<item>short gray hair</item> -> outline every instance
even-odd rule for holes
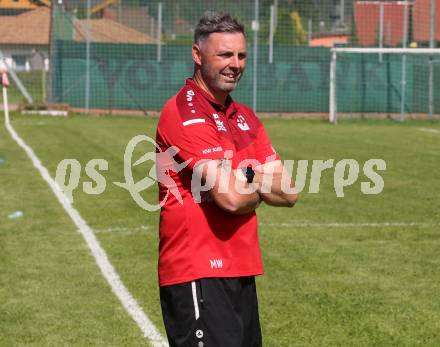
[[[207,38],[210,34],[215,33],[241,33],[245,36],[244,26],[240,23],[228,13],[224,12],[206,11],[200,19],[196,27],[194,35],[194,42],[198,43],[202,41]]]

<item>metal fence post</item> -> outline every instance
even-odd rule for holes
[[[49,44],[49,70],[48,74],[49,74],[47,82],[47,102],[51,103],[55,103],[55,73],[56,59],[55,46],[56,42],[55,33],[55,22],[56,14],[55,16],[56,7],[56,2],[51,2],[50,8],[51,16],[50,21]]]
[[[384,4],[382,1],[380,4],[379,27],[379,47],[382,48],[383,48],[384,29]],[[379,55],[379,62],[382,63],[383,59],[382,54],[381,52]]]
[[[330,67],[330,82],[329,103],[329,118],[330,122],[336,124],[337,122],[336,116],[337,108],[336,110],[337,105],[336,100],[336,63],[337,55],[336,51],[332,51],[332,57]]]
[[[312,30],[313,30],[312,27],[312,18],[309,18],[308,21],[308,46],[310,47],[312,43],[312,33],[313,35]]]
[[[90,104],[90,58],[91,24],[91,0],[87,0],[87,4],[86,25],[86,64],[85,87],[85,109],[87,113],[89,112]]]
[[[258,42],[259,20],[259,0],[255,0],[255,16],[253,21],[252,22],[252,29],[254,33],[253,40],[253,56],[254,54],[253,61],[253,101],[252,103],[254,112],[257,112],[257,81],[258,59]]]
[[[270,8],[270,17],[269,36],[269,60],[268,58],[269,64],[272,64],[273,62],[273,47],[274,33],[275,29],[274,22],[275,22],[274,17],[275,12],[274,5],[271,5]]]
[[[428,116],[431,120],[434,112],[433,106],[434,100],[434,66],[433,61],[434,57],[430,55],[429,60],[429,78],[428,82],[429,84],[428,89],[429,87],[428,94],[428,108],[429,106]],[[430,48],[435,48],[435,30],[436,4],[436,0],[430,0]]]
[[[340,20],[341,26],[345,27],[345,4],[344,0],[340,0]]]
[[[161,46],[162,34],[162,2],[159,2],[158,5],[158,11],[157,30],[157,37],[156,35],[157,41],[157,62],[161,62],[162,58],[162,53],[161,49],[162,45]]]
[[[402,65],[401,88],[401,108],[400,121],[404,121],[405,120],[405,116],[406,88],[406,54],[403,54],[402,59]],[[403,48],[407,48],[408,27],[407,23],[408,15],[408,10],[409,2],[406,0],[404,2],[403,30]]]

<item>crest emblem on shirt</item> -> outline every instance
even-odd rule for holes
[[[215,123],[217,127],[218,131],[222,131],[226,132],[227,131],[225,126],[224,125],[223,121],[221,121],[219,115],[215,113],[212,114],[212,115],[215,121]]]
[[[237,118],[237,124],[239,128],[243,131],[249,131],[250,129],[250,128],[245,119],[242,115],[239,115]]]

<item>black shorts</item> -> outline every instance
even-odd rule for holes
[[[160,295],[163,318],[170,347],[257,347],[262,346],[262,341],[258,310],[257,294],[254,277],[240,277],[238,278],[207,278],[180,284],[160,287]]]

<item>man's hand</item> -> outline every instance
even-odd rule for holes
[[[284,167],[281,161],[277,160],[260,165],[255,168],[255,174],[253,182],[258,186],[257,191],[265,203],[272,206],[278,206],[293,207],[297,200],[297,195],[295,189],[295,184],[293,179],[289,173]]]
[[[203,201],[210,199],[223,209],[234,214],[245,214],[253,212],[259,205],[262,201],[272,206],[293,207],[297,199],[294,182],[291,176],[280,161],[273,161],[256,167],[253,182],[249,184],[245,175],[242,169],[232,170],[223,160],[212,160],[200,165],[194,169],[200,180],[194,179],[194,176],[192,181],[200,183],[200,193]]]

